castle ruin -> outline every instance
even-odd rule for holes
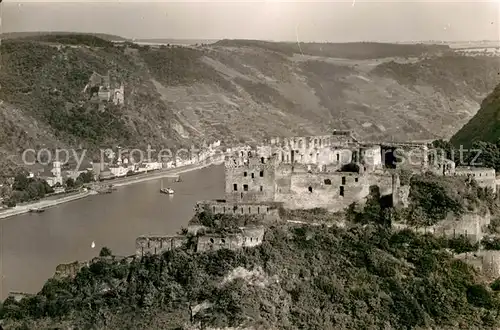
[[[450,176],[466,176],[476,180],[480,187],[492,189],[496,193],[496,178],[494,169],[456,167],[454,162],[445,158],[431,157],[428,145],[424,143],[403,142],[373,143],[360,142],[351,130],[334,130],[331,135],[282,138],[273,138],[254,148],[247,146],[232,149],[225,156],[225,198],[220,200],[200,201],[195,205],[195,213],[200,214],[204,212],[214,215],[230,215],[234,217],[243,217],[250,216],[262,225],[280,222],[280,209],[294,210],[322,208],[332,212],[341,212],[354,203],[363,205],[369,196],[373,188],[377,187],[381,197],[388,201],[394,207],[407,207],[410,191],[409,181],[402,184],[398,172],[399,167],[403,167],[415,173],[431,172],[437,175]],[[196,252],[223,248],[234,249],[261,244],[264,236],[264,227],[241,228],[237,232],[223,235],[219,234],[195,235]],[[187,242],[187,237],[167,236],[163,237],[139,237],[136,243],[136,254],[140,256],[147,254],[158,254],[174,248]],[[449,228],[436,228],[440,231],[454,234],[470,222],[469,218],[465,217]],[[476,239],[481,239],[481,230],[473,230],[467,225],[465,231],[475,235]],[[481,221],[476,221],[480,227],[484,225]]]

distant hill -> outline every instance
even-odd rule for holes
[[[117,145],[132,149],[150,145],[157,149],[183,147],[207,140],[223,140],[229,145],[241,142],[254,143],[272,136],[292,136],[326,134],[334,128],[355,130],[361,138],[368,141],[389,139],[404,140],[424,140],[450,137],[475,114],[481,101],[499,82],[500,64],[496,58],[456,56],[443,45],[412,45],[369,43],[299,43],[275,42],[252,40],[222,40],[215,43],[187,47],[175,45],[173,41],[168,45],[140,45],[120,37],[107,35],[45,32],[11,34],[1,43],[0,99],[0,169],[4,168],[3,160],[28,148],[75,146],[90,149],[106,148]],[[112,84],[111,91],[124,84],[124,105],[96,103],[92,97],[102,84],[86,88],[91,79],[102,76]]]
[[[475,141],[480,141],[496,143],[500,138],[500,84],[494,90],[482,103],[480,109],[472,119],[467,123],[452,137],[451,142],[455,145],[463,145],[465,146],[470,145]]]
[[[6,33],[0,34],[1,39],[11,39],[28,38],[32,38],[37,39],[41,37],[41,40],[50,36],[59,36],[59,37],[63,36],[86,35],[90,35],[108,41],[128,41],[128,39],[119,36],[107,34],[99,33],[83,33],[69,32],[47,31],[43,31],[39,32],[16,32]]]
[[[338,58],[361,59],[369,59],[393,57],[416,57],[426,55],[434,55],[450,51],[449,46],[445,45],[413,44],[397,44],[369,42],[333,43],[301,42],[300,43],[292,42],[273,42],[257,40],[236,40],[224,39],[214,44],[220,46],[253,47],[257,47],[290,55],[297,54]]]
[[[154,38],[152,39],[134,39],[133,41],[137,43],[163,44],[184,45],[209,44],[217,43],[218,39],[183,39],[161,38]]]

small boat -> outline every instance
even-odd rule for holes
[[[46,211],[43,209],[29,209],[29,212],[32,213],[42,213]]]
[[[174,190],[170,188],[163,188],[163,180],[161,183],[160,193],[168,194],[170,195],[174,194]]]
[[[182,182],[181,178],[179,175],[175,180],[174,182],[179,183],[177,182]]]
[[[169,188],[161,188],[160,191],[161,193],[168,194],[174,194],[174,190]]]

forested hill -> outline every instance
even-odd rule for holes
[[[0,146],[0,168],[6,168],[2,162],[11,154],[29,148],[65,146],[92,149],[116,146],[139,148],[149,144],[157,148],[174,148],[210,140],[223,139],[229,144],[244,142],[252,143],[271,136],[282,136],[326,134],[334,127],[355,129],[360,137],[370,139],[420,140],[449,137],[477,111],[480,102],[497,84],[500,64],[495,58],[483,57],[474,58],[457,55],[445,46],[427,45],[402,45],[371,43],[325,44],[313,43],[280,43],[246,40],[224,40],[208,45],[186,46],[166,45],[159,47],[141,46],[112,36],[50,33],[21,35],[4,40],[1,45],[0,94]],[[84,91],[94,74],[105,76],[109,74],[110,83],[117,87],[123,82],[125,101],[123,105],[99,104]]]
[[[500,138],[500,85],[498,85],[490,95],[482,102],[481,107],[474,117],[466,124],[452,137],[451,142],[455,145],[462,145],[469,146],[475,141],[479,141],[488,142],[496,144]]]
[[[19,301],[9,297],[0,308],[0,320],[7,329],[190,329],[315,329],[458,330],[494,330],[500,325],[500,279],[485,278],[462,260],[454,258],[458,254],[477,251],[480,243],[473,243],[463,236],[451,237],[418,234],[411,230],[396,230],[391,228],[391,221],[406,221],[412,225],[432,225],[453,214],[489,209],[496,224],[490,227],[498,232],[499,203],[491,194],[465,178],[451,177],[445,179],[426,174],[406,178],[411,186],[409,209],[390,209],[373,190],[364,207],[353,207],[346,211],[344,227],[282,224],[267,228],[261,246],[243,249],[194,252],[196,237],[188,233],[186,245],[159,256],[148,256],[132,260],[114,257],[108,249],[103,249],[99,257],[79,271],[75,278],[49,279],[39,293]],[[205,230],[223,235],[245,223],[255,223],[258,219],[202,212],[191,221],[205,226]],[[281,210],[282,215],[305,223],[318,222],[335,224],[340,214],[331,215],[323,209],[293,211]],[[500,249],[499,238],[493,241],[485,240],[491,248]]]

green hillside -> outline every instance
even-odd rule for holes
[[[222,250],[215,252],[195,254],[180,250],[127,263],[104,258],[81,270],[74,280],[49,280],[39,294],[17,303],[9,298],[0,309],[0,317],[6,320],[7,329],[47,329],[76,327],[80,329],[199,329],[233,327],[251,327],[258,329],[489,329],[497,324],[496,311],[499,302],[494,291],[476,281],[472,268],[443,251],[439,239],[407,232],[395,232],[379,227],[368,226],[349,229],[309,227],[284,229],[274,228],[267,233],[265,243],[257,248],[238,251]],[[190,318],[189,309],[199,311]]]
[[[480,109],[474,117],[465,125],[451,138],[451,142],[456,146],[461,145],[468,146],[472,145],[475,141],[479,141],[495,143],[499,140],[500,136],[500,84],[495,89],[482,103]]]

